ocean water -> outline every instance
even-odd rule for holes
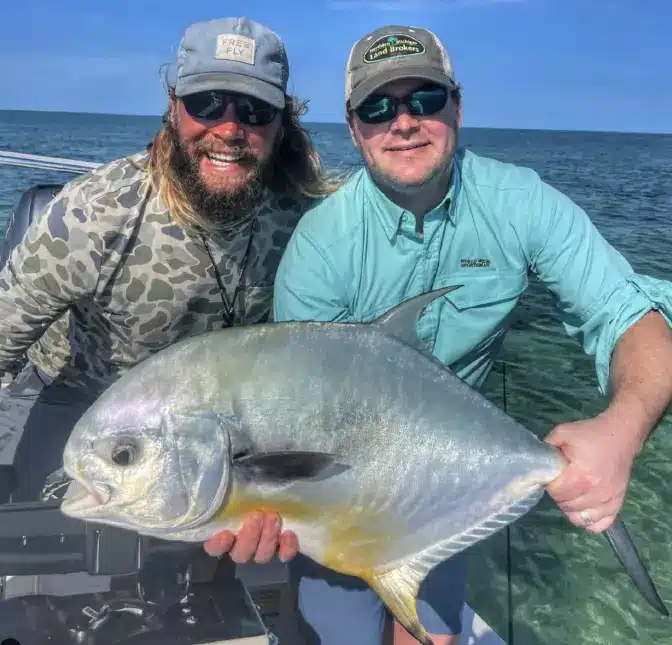
[[[604,538],[573,527],[547,498],[539,506],[511,527],[508,551],[505,531],[474,547],[469,603],[512,645],[618,645],[628,643],[672,645],[672,619],[664,619],[646,605],[619,565]],[[637,271],[672,280],[669,257],[672,246],[672,136],[477,129],[463,132],[462,142],[476,152],[534,168],[546,180],[572,198],[587,211],[605,238],[627,256]],[[506,340],[501,357],[486,386],[486,395],[542,437],[556,424],[594,416],[607,405],[598,394],[592,358],[584,356],[579,346],[566,337],[555,313],[553,299],[540,284],[533,280],[519,307],[516,321]],[[0,149],[103,162],[142,149],[160,124],[160,118],[13,112],[0,112]],[[668,413],[636,462],[628,498],[622,513],[665,602],[672,606],[672,415]],[[0,166],[0,228],[22,191],[35,183],[67,181],[72,175]],[[360,163],[344,125],[308,125],[328,167],[348,168]]]

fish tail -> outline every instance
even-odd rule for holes
[[[617,520],[604,532],[606,538],[620,562],[637,588],[650,605],[665,617],[670,615],[649,574],[639,555],[634,543],[625,525],[622,520]]]
[[[422,645],[433,645],[431,638],[421,623],[417,613],[416,600],[422,576],[409,565],[402,565],[401,567],[367,577],[367,583],[376,593],[395,619]]]

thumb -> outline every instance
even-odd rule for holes
[[[560,424],[553,429],[544,439],[544,441],[561,449],[566,444],[569,442],[569,438],[570,432],[568,424]]]

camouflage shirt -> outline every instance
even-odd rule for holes
[[[45,375],[69,386],[85,388],[88,394],[97,394],[126,370],[153,353],[186,336],[226,326],[225,312],[231,307],[233,325],[252,324],[268,320],[271,312],[274,278],[282,254],[296,224],[310,204],[270,195],[252,218],[217,232],[207,239],[187,235],[174,221],[154,189],[145,166],[145,152],[105,165],[67,184],[33,223],[0,274],[0,374],[26,355]],[[247,252],[247,262],[241,279],[241,268]],[[240,290],[233,306],[234,290]]]

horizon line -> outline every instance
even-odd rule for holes
[[[463,130],[487,130],[510,131],[540,132],[576,133],[649,135],[656,136],[672,136],[672,129],[668,131],[615,130],[598,130],[590,128],[569,129],[565,128],[551,128],[499,126],[463,126]],[[88,115],[92,116],[161,119],[162,114],[96,112],[74,111],[65,110],[5,108],[0,108],[0,113],[7,112],[15,112],[49,114]],[[308,121],[304,124],[323,125],[335,125],[346,126],[346,121]]]

